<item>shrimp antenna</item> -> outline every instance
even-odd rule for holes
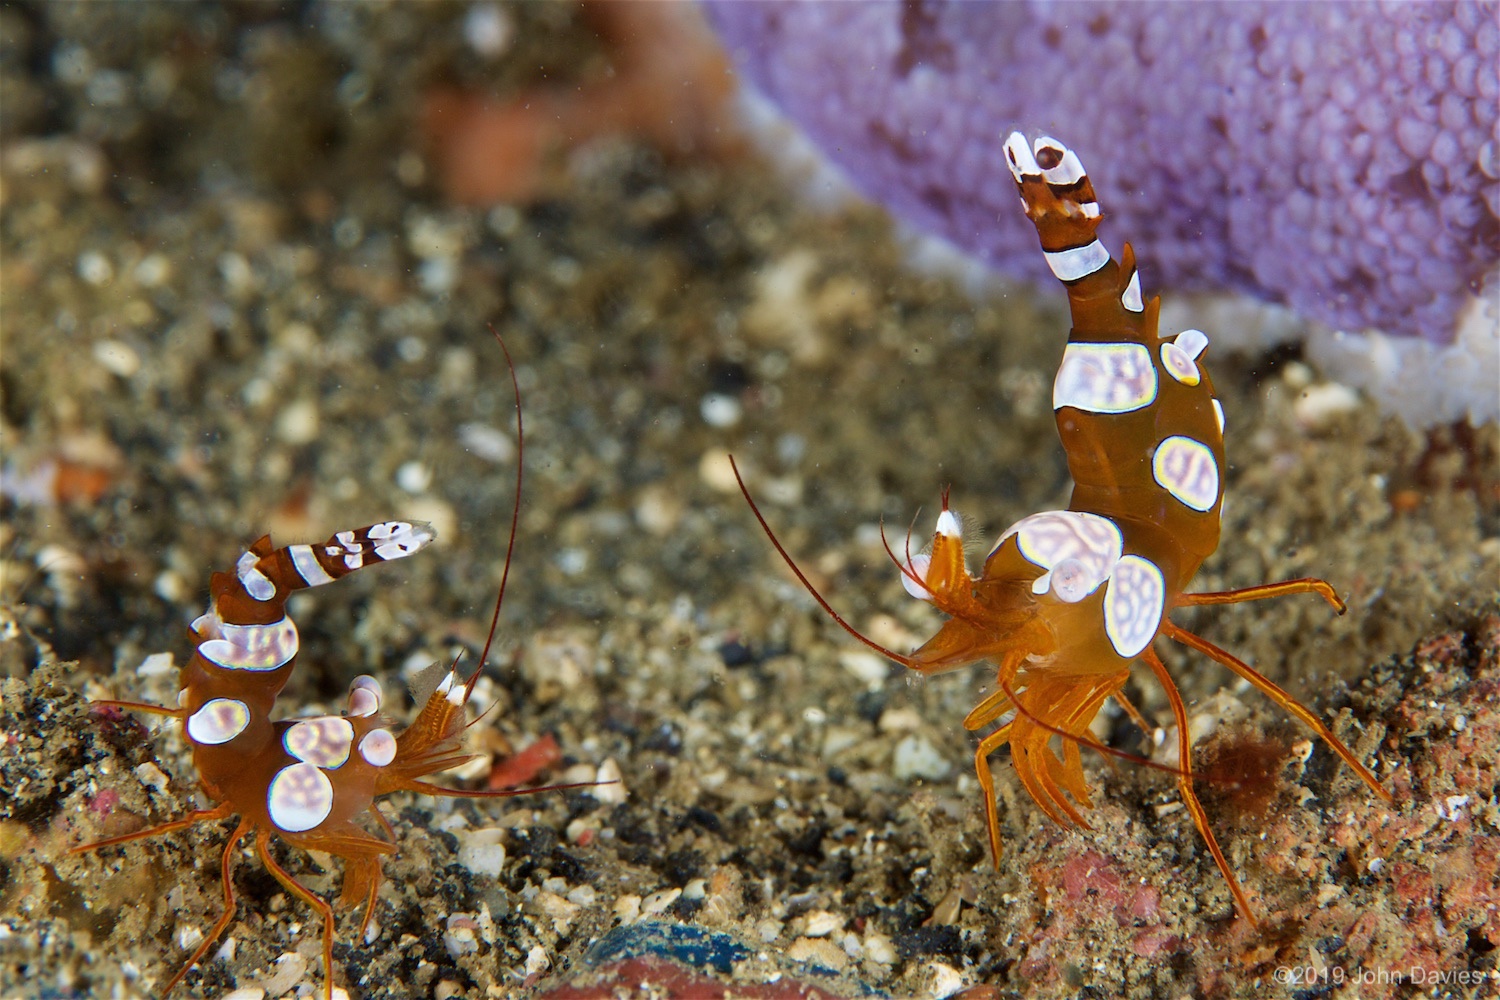
[[[907,667],[914,667],[916,663],[909,657],[895,652],[867,637],[845,619],[823,596],[803,572],[779,540],[760,510],[749,490],[732,455],[729,460],[739,488],[764,532],[791,571],[823,610],[844,630],[862,644],[888,658]]]

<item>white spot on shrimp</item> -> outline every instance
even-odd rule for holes
[[[309,545],[290,545],[287,550],[299,575],[310,588],[332,583],[334,579],[324,568]]]
[[[1208,346],[1209,340],[1207,336],[1203,331],[1196,329],[1189,329],[1181,332],[1175,339],[1175,345],[1190,358],[1196,360]]]
[[[237,563],[237,574],[242,584],[251,597],[258,601],[266,601],[275,596],[276,589],[274,583],[257,568],[258,558],[254,553],[247,551],[241,555]]]
[[[1064,282],[1076,281],[1096,272],[1105,266],[1110,260],[1110,255],[1099,240],[1095,240],[1084,246],[1058,251],[1044,251],[1044,257],[1057,279]]]
[[[1050,154],[1048,158],[1057,160],[1056,165],[1042,171],[1043,175],[1050,185],[1067,186],[1078,182],[1086,176],[1086,172],[1078,156],[1061,142],[1049,136],[1041,136],[1033,144],[1036,157],[1040,160],[1044,153]]]
[[[1033,594],[1042,595],[1053,587],[1052,574],[1065,562],[1073,563],[1064,572],[1066,593],[1078,595],[1079,600],[1091,593],[1108,578],[1123,549],[1123,537],[1118,527],[1107,518],[1083,512],[1065,511],[1049,511],[1032,515],[1019,521],[1003,534],[996,545],[997,550],[1010,537],[1015,536],[1020,555],[1047,572],[1032,583]]]
[[[1137,656],[1148,647],[1158,632],[1165,604],[1165,582],[1162,572],[1150,561],[1137,555],[1125,555],[1114,567],[1104,601],[1105,630],[1110,642],[1120,656],[1129,659]]]
[[[354,735],[353,725],[345,718],[324,716],[294,722],[284,733],[283,744],[288,753],[300,760],[328,770],[341,766],[348,758]]]
[[[221,622],[216,615],[204,615],[194,625],[214,626],[209,633],[200,630],[200,634],[212,634],[217,636],[199,644],[197,650],[204,658],[223,668],[256,671],[275,671],[287,663],[298,654],[299,642],[296,626],[289,617],[283,617],[280,621],[261,625],[238,625]]]
[[[271,780],[267,794],[268,813],[273,823],[281,830],[292,833],[304,832],[318,826],[330,813],[333,802],[333,788],[330,780],[315,764],[300,762],[281,769]]]
[[[1162,365],[1175,381],[1188,386],[1197,386],[1201,380],[1200,372],[1193,358],[1173,342],[1163,342],[1160,350]]]
[[[1210,447],[1190,437],[1175,435],[1165,439],[1157,446],[1152,459],[1153,478],[1177,500],[1193,510],[1205,512],[1213,507],[1218,498],[1220,479],[1216,460]]]
[[[360,740],[359,751],[364,760],[376,767],[385,767],[393,761],[397,750],[397,744],[391,733],[384,729],[375,729]]]
[[[1134,271],[1121,297],[1122,306],[1128,311],[1135,313],[1141,313],[1144,309],[1138,271]]]
[[[250,711],[244,703],[234,699],[216,698],[207,702],[187,719],[186,728],[189,737],[195,744],[218,745],[231,741],[246,729],[250,720]]]
[[[1010,171],[1018,183],[1028,176],[1035,177],[1041,175],[1041,170],[1025,137],[1018,131],[1010,134],[1004,145],[1004,151]]]
[[[380,709],[383,701],[383,694],[379,681],[369,675],[361,675],[351,683],[349,695],[348,714],[354,717],[367,717],[375,715]]]
[[[435,539],[435,533],[429,524],[394,521],[371,526],[367,533],[369,538],[376,543],[375,554],[384,560],[400,559],[418,551]]]
[[[1158,387],[1157,374],[1148,349],[1140,343],[1068,343],[1054,383],[1053,403],[1054,409],[1070,406],[1092,413],[1117,414],[1141,409],[1156,400]]]

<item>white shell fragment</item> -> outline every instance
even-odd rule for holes
[[[1148,406],[1156,399],[1158,389],[1156,369],[1148,349],[1140,343],[1068,343],[1054,383],[1053,409],[1071,406],[1088,412],[1114,414],[1130,412]]]
[[[283,744],[288,753],[300,760],[322,768],[334,769],[340,766],[348,759],[354,736],[353,725],[345,718],[324,716],[294,722],[286,731],[283,737]]]
[[[1150,560],[1134,555],[1127,555],[1120,559],[1114,568],[1105,597],[1104,606],[1106,632],[1117,653],[1124,658],[1134,658],[1147,648],[1157,634],[1165,606],[1165,582],[1162,572]]]
[[[208,745],[219,745],[230,741],[244,731],[250,720],[249,708],[241,701],[226,698],[216,698],[207,702],[187,719],[186,730],[193,743]]]
[[[273,823],[281,830],[292,833],[304,832],[318,826],[330,813],[333,802],[333,787],[328,777],[315,764],[302,762],[285,767],[275,775],[270,784],[267,795],[268,812]]]

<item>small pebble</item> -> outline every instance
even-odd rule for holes
[[[108,284],[113,278],[114,273],[112,265],[104,255],[96,251],[87,251],[79,256],[77,263],[77,271],[80,277],[89,284],[98,287]]]
[[[892,771],[897,780],[905,781],[915,778],[936,781],[947,777],[953,767],[924,736],[908,735],[897,744],[893,757]]]
[[[601,784],[590,790],[590,794],[600,803],[606,805],[620,805],[628,799],[628,790],[622,779],[621,767],[613,758],[609,758],[600,765],[595,777],[596,782],[614,782],[610,784]]]
[[[848,964],[848,957],[845,952],[828,940],[822,938],[798,937],[785,952],[789,958],[795,961],[808,963],[841,972]]]
[[[134,280],[144,288],[156,288],[166,283],[172,277],[172,268],[169,258],[159,253],[152,253],[143,258],[136,266],[134,273]]]
[[[1306,388],[1293,406],[1293,412],[1299,424],[1308,429],[1319,429],[1340,415],[1357,409],[1360,405],[1360,396],[1356,390],[1337,383],[1323,383]]]
[[[738,486],[728,452],[719,448],[713,448],[706,451],[700,456],[698,467],[700,480],[714,491],[727,494],[738,493]]]
[[[469,954],[477,953],[479,949],[478,925],[473,913],[453,913],[447,919],[445,932],[443,938],[445,948],[451,957],[456,958]]]
[[[497,828],[484,828],[460,835],[458,855],[458,862],[474,874],[498,877],[503,870],[507,857],[506,849],[501,841],[505,831]]]
[[[642,902],[641,897],[633,894],[629,894],[619,897],[616,901],[614,907],[614,914],[621,923],[629,923],[638,919],[641,912]]]
[[[659,484],[646,487],[638,494],[634,510],[634,517],[639,526],[654,536],[664,537],[672,533],[681,521],[684,506],[678,494],[665,486]]]
[[[541,945],[534,945],[528,952],[526,960],[526,972],[529,977],[539,976],[550,968],[552,963],[545,950]]]
[[[140,356],[135,350],[123,341],[110,339],[101,341],[94,345],[93,354],[96,361],[110,373],[122,378],[128,378],[136,374],[141,366]]]
[[[134,771],[139,781],[144,785],[156,791],[161,791],[167,788],[169,783],[168,777],[155,763],[147,761],[137,766]]]
[[[725,429],[738,425],[743,415],[743,406],[736,397],[722,393],[706,393],[700,401],[700,413],[705,423],[714,428]]]
[[[582,908],[554,892],[545,891],[537,895],[536,903],[543,914],[551,919],[555,930],[560,934],[567,934]]]
[[[491,59],[501,56],[509,49],[514,39],[516,28],[511,15],[497,3],[476,3],[468,10],[463,23],[464,39],[476,54]]]
[[[153,590],[157,596],[172,604],[181,604],[188,600],[191,595],[190,588],[182,576],[173,570],[167,569],[158,574],[153,583]]]
[[[266,994],[264,989],[257,987],[243,987],[232,991],[223,995],[222,1000],[264,1000]]]
[[[646,897],[641,904],[641,909],[643,913],[654,915],[662,913],[673,904],[682,894],[682,890],[678,888],[671,888],[653,893]]]
[[[433,475],[432,470],[422,463],[417,461],[410,461],[403,463],[396,471],[396,483],[399,488],[410,494],[420,494],[426,492],[432,483]]]
[[[137,669],[137,674],[142,677],[151,677],[160,676],[170,673],[174,668],[174,658],[172,652],[161,652],[148,655]]]
[[[875,689],[884,685],[889,672],[887,660],[872,653],[854,650],[845,650],[840,652],[838,657],[841,666],[871,689]]]
[[[307,968],[306,959],[296,952],[288,952],[283,954],[275,961],[274,970],[268,977],[261,979],[260,983],[270,997],[278,997],[290,990],[303,979]]]
[[[927,993],[936,1000],[951,996],[959,992],[965,988],[965,980],[959,971],[943,963],[937,962],[929,962],[928,967],[930,977]]]
[[[904,707],[885,710],[880,717],[877,727],[881,733],[888,734],[916,730],[922,726],[923,722],[921,715],[913,709]]]
[[[842,918],[828,911],[818,910],[807,913],[806,918],[805,936],[814,938],[825,937],[841,929],[844,922]]]
[[[319,432],[319,411],[316,403],[311,400],[294,400],[282,408],[275,421],[275,432],[279,440],[290,445],[304,445],[317,440]]]
[[[510,436],[500,429],[481,423],[466,423],[459,426],[458,435],[460,445],[482,460],[498,465],[507,464],[514,460],[516,448]]]

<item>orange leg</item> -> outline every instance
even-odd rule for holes
[[[1155,727],[1147,721],[1141,712],[1121,691],[1111,695],[1124,711],[1127,716],[1141,731],[1150,740],[1153,736]]]
[[[967,731],[975,731],[998,718],[1011,707],[1009,697],[1005,691],[998,690],[986,697],[965,716],[962,725]]]
[[[257,833],[256,844],[257,853],[268,870],[287,890],[313,908],[321,918],[323,927],[323,953],[325,972],[325,1000],[333,1000],[333,935],[334,927],[332,910],[328,903],[304,887],[272,858],[268,848],[270,832],[262,830]]]
[[[209,810],[197,810],[183,818],[131,833],[116,836],[70,848],[68,854],[78,854],[104,847],[150,837],[180,829],[202,822],[221,819],[233,814],[231,806],[226,802]]]
[[[1253,925],[1259,926],[1248,900],[1209,826],[1206,813],[1194,790],[1192,777],[1191,740],[1186,710],[1180,694],[1168,671],[1154,651],[1148,646],[1141,657],[1151,668],[1168,697],[1177,724],[1181,773],[1178,780],[1180,795],[1194,822],[1226,880],[1239,912]]]
[[[1393,802],[1394,798],[1379,782],[1377,778],[1358,760],[1350,749],[1340,740],[1308,709],[1283,689],[1239,659],[1211,642],[1163,619],[1161,633],[1174,640],[1209,656],[1251,683],[1287,711],[1309,727],[1353,769],[1368,786],[1388,802]]]
[[[373,918],[373,913],[377,898],[381,875],[378,859],[372,859],[372,863],[376,868],[375,872],[369,879],[364,915],[362,919],[359,931],[359,940],[367,944],[371,943],[367,935]]]
[[[1176,602],[1176,606],[1219,605],[1248,602],[1289,595],[1307,593],[1315,593],[1322,597],[1341,615],[1347,610],[1345,603],[1338,597],[1332,586],[1325,581],[1315,578],[1300,578],[1292,580],[1221,592],[1210,592],[1181,595]]]
[[[379,822],[387,835],[390,842],[394,843],[397,839],[397,835],[392,825],[379,809],[376,803],[371,803],[369,810]]]
[[[199,962],[228,926],[235,913],[235,900],[231,876],[232,858],[239,842],[251,828],[251,821],[243,818],[226,844],[222,858],[222,880],[225,898],[224,911],[209,933],[192,955],[163,990],[163,996],[169,993]]]
[[[1008,740],[1012,724],[1006,723],[993,732],[982,738],[975,752],[975,768],[984,799],[987,829],[993,862],[998,871],[1002,850],[992,773],[987,758]],[[994,721],[1012,707],[1006,690],[998,690],[985,698],[965,718],[963,722],[965,730],[974,731]]]
[[[993,864],[998,872],[1003,852],[993,778],[988,757],[1008,740],[1010,732],[1010,724],[1006,724],[981,739],[975,753],[975,768],[984,799],[987,830]]]

